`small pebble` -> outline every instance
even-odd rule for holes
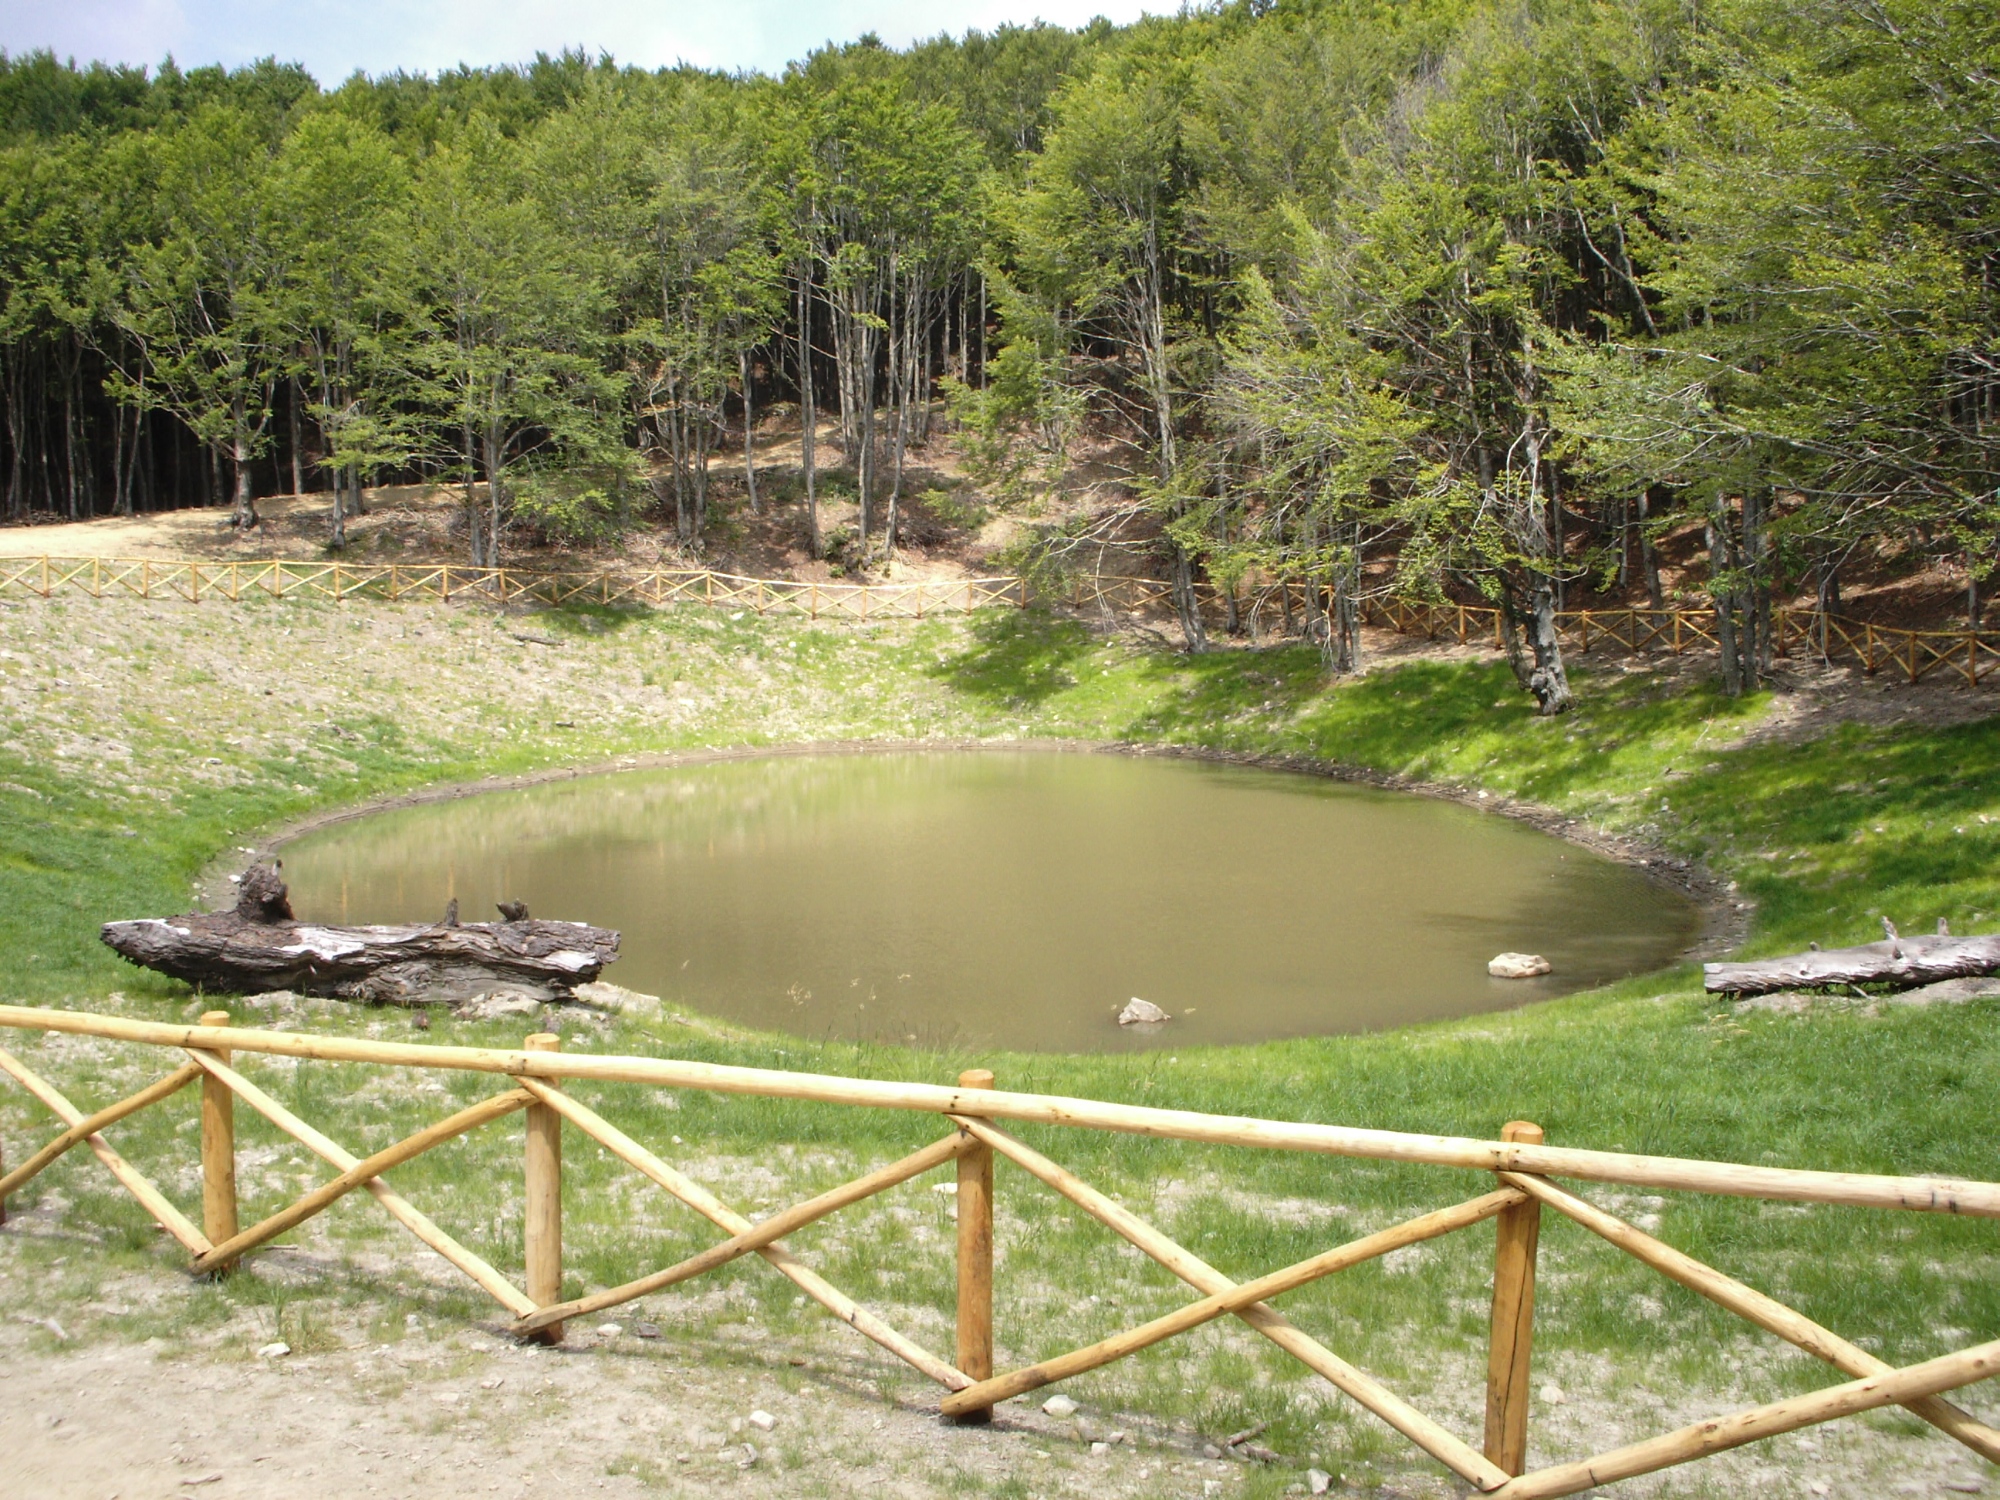
[[[1045,1401],[1041,1409],[1047,1415],[1058,1418],[1064,1418],[1074,1415],[1078,1409],[1077,1403],[1065,1394],[1057,1394]]]
[[[1326,1494],[1332,1485],[1332,1476],[1326,1471],[1316,1468],[1309,1468],[1306,1476],[1308,1493],[1315,1495]]]
[[[1559,1405],[1566,1403],[1566,1394],[1559,1385],[1553,1382],[1548,1382],[1542,1386],[1539,1393],[1542,1400],[1550,1405]]]
[[[607,1338],[615,1338],[620,1336],[623,1331],[622,1326],[614,1322],[608,1322],[598,1326],[595,1330],[598,1335]]]
[[[259,1358],[274,1359],[285,1357],[292,1352],[289,1345],[281,1341],[275,1341],[266,1344],[257,1349],[256,1353]]]
[[[1101,1456],[1109,1452],[1111,1446],[1108,1442],[1096,1441],[1090,1444],[1090,1453],[1094,1456]]]
[[[633,1331],[636,1337],[643,1339],[658,1339],[661,1335],[661,1331],[658,1325],[650,1322],[640,1322],[635,1325]]]
[[[768,1432],[774,1429],[777,1423],[775,1416],[768,1412],[758,1408],[749,1414],[748,1421],[750,1425],[762,1431]]]

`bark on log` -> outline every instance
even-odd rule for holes
[[[1953,978],[1984,975],[2000,971],[2000,934],[1968,937],[1934,936],[1900,937],[1850,948],[1812,951],[1776,959],[1739,963],[1705,963],[1704,986],[1709,993],[1760,994],[1789,989],[1806,989],[1848,984],[1879,983],[1912,986]]]
[[[101,940],[130,961],[211,990],[248,994],[280,989],[399,1006],[456,1004],[480,994],[506,993],[546,1001],[566,999],[577,985],[593,982],[619,952],[618,932],[566,921],[526,920],[461,925],[329,926],[295,921],[278,870],[258,865],[243,875],[237,907],[229,912],[105,923]]]

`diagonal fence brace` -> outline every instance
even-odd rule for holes
[[[1908,1405],[1912,1400],[1991,1378],[2000,1372],[2000,1339],[1926,1362],[1708,1420],[1584,1460],[1543,1469],[1512,1480],[1493,1492],[1492,1500],[1550,1500],[1705,1457],[1766,1438],[1889,1405]]]
[[[380,1175],[450,1140],[526,1107],[532,1097],[518,1089],[489,1097],[345,1169],[337,1178],[305,1194],[284,1209],[215,1246],[195,1259],[192,1269],[202,1273],[233,1262],[246,1252],[319,1213],[347,1194],[378,1179]]]
[[[1540,1177],[1503,1171],[1499,1178],[1537,1199],[1681,1285],[1854,1377],[1878,1377],[1894,1373],[1894,1367],[1776,1300],[1712,1268]],[[2000,1433],[1938,1395],[1914,1397],[1905,1407],[1991,1461],[2000,1462]]]
[[[1455,1472],[1483,1490],[1497,1490],[1511,1476],[1407,1402],[1297,1328],[1275,1310],[1259,1302],[1234,1314]],[[1235,1282],[1040,1153],[974,1117],[953,1114],[946,1116],[1029,1172],[1207,1296],[1226,1296],[1238,1289]]]
[[[751,1221],[732,1210],[701,1185],[682,1174],[585,1105],[529,1076],[519,1075],[519,1084],[582,1131],[663,1189],[735,1236],[755,1230]],[[891,1353],[949,1389],[963,1389],[973,1383],[969,1376],[923,1349],[854,1302],[776,1243],[754,1251],[830,1312]],[[531,1306],[520,1311],[525,1318],[536,1310]]]
[[[362,1185],[386,1210],[420,1240],[470,1278],[498,1302],[517,1316],[533,1311],[536,1304],[482,1258],[460,1243],[376,1176]],[[360,1160],[284,1107],[232,1067],[203,1052],[189,1052],[195,1062],[263,1116],[344,1172],[360,1164]]]
[[[772,1244],[791,1232],[957,1158],[978,1147],[976,1141],[957,1133],[898,1161],[767,1218],[731,1238],[663,1270],[592,1295],[544,1307],[515,1323],[510,1331],[522,1336],[553,1324],[603,1311],[703,1274]]]
[[[1523,1192],[1502,1190],[1406,1222],[1350,1242],[1184,1307],[1094,1344],[985,1381],[943,1400],[944,1414],[998,1402],[1099,1367],[1228,1314],[1238,1313],[1268,1299],[1404,1247],[1476,1225],[1527,1199]]]
[[[198,1255],[211,1247],[207,1238],[152,1182],[134,1168],[96,1132],[85,1137],[94,1154],[147,1211],[189,1251]],[[85,1116],[56,1089],[4,1050],[0,1050],[0,1070],[6,1071],[71,1128],[87,1123]]]
[[[76,1145],[84,1142],[109,1126],[178,1092],[202,1074],[196,1066],[188,1064],[126,1099],[105,1108],[71,1126],[12,1171],[0,1178],[1,1203]]]

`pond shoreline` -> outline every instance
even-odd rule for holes
[[[1120,740],[935,737],[912,739],[834,740],[626,754],[603,761],[440,785],[374,798],[291,821],[255,840],[255,853],[244,857],[238,848],[211,859],[199,878],[199,901],[214,910],[234,903],[232,876],[240,873],[242,862],[278,857],[286,845],[307,834],[376,813],[621,772],[695,766],[764,758],[879,754],[999,752],[1102,754],[1189,760],[1287,772],[1433,798],[1515,821],[1639,871],[1648,881],[1689,899],[1700,917],[1696,941],[1682,952],[1684,962],[1720,958],[1746,941],[1754,913],[1753,903],[1740,898],[1730,882],[1658,845],[1599,829],[1556,809],[1459,783],[1416,778],[1302,754],[1237,751],[1213,747]]]

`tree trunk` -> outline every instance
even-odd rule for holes
[[[760,508],[756,485],[754,438],[754,397],[750,354],[748,348],[739,350],[739,369],[743,408],[743,447],[747,502],[752,514],[760,514]]]
[[[234,432],[232,447],[235,481],[233,506],[230,524],[242,532],[255,528],[259,523],[253,496],[253,453],[250,440],[245,404],[239,399],[233,408]]]
[[[1714,962],[1704,964],[1704,989],[1710,993],[1759,994],[1799,988],[1817,988],[1874,982],[1907,986],[2000,972],[2000,936],[1953,937],[1941,934],[1934,936],[1891,937],[1886,941],[1842,949],[1816,950],[1780,958],[1740,963]]]
[[[486,567],[500,567],[500,542],[507,499],[503,478],[505,455],[505,436],[501,422],[496,417],[488,422],[484,436],[484,455],[487,480],[487,500]]]
[[[464,469],[463,490],[463,505],[468,531],[469,557],[472,567],[486,566],[483,532],[476,490],[477,463],[474,431],[468,414],[462,422],[461,434]]]
[[[1567,680],[1556,626],[1553,590],[1546,579],[1537,579],[1531,598],[1531,643],[1535,664],[1528,683],[1529,690],[1535,695],[1542,716],[1554,716],[1569,711],[1574,701]]]
[[[1649,605],[1655,611],[1666,607],[1657,554],[1648,525],[1651,497],[1651,487],[1641,490],[1639,497],[1640,551],[1642,569]]]
[[[73,522],[79,519],[79,472],[76,409],[76,401],[69,372],[66,368],[63,386],[63,408],[65,455],[67,517]]]
[[[295,377],[289,381],[288,420],[288,431],[293,494],[297,496],[304,494],[303,460],[302,456],[303,426],[301,418],[302,390],[299,382]]]
[[[346,543],[347,475],[352,470],[336,468],[333,475],[331,524],[329,542],[330,548],[335,551],[344,551]]]
[[[798,282],[798,333],[801,430],[801,453],[807,510],[809,555],[816,560],[824,554],[816,497],[816,430],[817,414],[814,396],[813,353],[811,317],[810,272],[801,271]]]
[[[1730,575],[1730,550],[1726,542],[1726,514],[1720,525],[1711,521],[1705,532],[1711,574],[1710,593],[1716,613],[1717,634],[1723,690],[1728,697],[1740,696],[1745,688],[1735,585]]]
[[[578,923],[527,919],[457,925],[454,913],[444,923],[357,927],[322,926],[293,920],[285,886],[272,867],[253,867],[244,877],[237,907],[227,912],[105,923],[100,939],[131,962],[206,989],[248,995],[277,989],[403,1006],[455,1003],[496,991],[548,1002],[568,998],[576,986],[593,982],[618,955],[619,933]]]
[[[18,356],[8,362],[5,384],[6,416],[9,444],[9,473],[7,491],[7,513],[10,520],[18,521],[25,518],[27,508],[25,492],[24,435],[21,422],[22,388],[21,362]]]

